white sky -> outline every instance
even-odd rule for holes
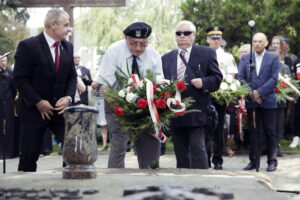
[[[28,28],[38,28],[43,27],[44,19],[45,16],[49,9],[51,9],[50,7],[46,8],[42,7],[44,8],[29,8],[27,9],[30,15],[30,17],[26,24]],[[74,8],[74,18],[77,18],[80,12],[80,9],[82,8]]]

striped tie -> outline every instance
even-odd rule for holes
[[[186,62],[186,54],[187,56],[186,52],[187,52],[186,50],[182,50],[180,53],[180,65],[177,70],[177,80],[183,80],[186,68],[186,66],[184,62],[182,60],[183,58]]]

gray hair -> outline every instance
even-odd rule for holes
[[[69,18],[69,14],[63,10],[57,8],[49,10],[45,17],[44,23],[44,27],[47,28],[49,28],[53,23],[57,23],[59,24],[61,20],[61,16],[63,15]]]
[[[176,31],[180,26],[185,25],[189,25],[191,29],[191,31],[196,32],[196,27],[191,21],[183,20],[184,21],[180,21],[176,26]]]

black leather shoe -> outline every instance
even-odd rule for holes
[[[214,169],[217,170],[222,170],[223,168],[221,164],[215,164]]]
[[[266,170],[267,171],[269,172],[277,170],[276,169],[276,165],[273,163],[269,164],[268,165],[268,166]]]
[[[255,163],[251,163],[251,162],[244,168],[242,169],[245,170],[252,170],[256,168]]]

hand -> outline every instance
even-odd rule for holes
[[[70,101],[69,97],[66,96],[61,98],[56,102],[54,110],[59,111],[58,114],[62,114],[63,113],[63,109],[70,105],[71,102]]]
[[[108,91],[109,90],[110,90],[109,86],[102,86],[101,88],[103,92],[104,96]],[[109,104],[113,102],[113,99],[109,98],[108,99],[106,96],[105,101]]]
[[[79,83],[77,81],[77,88],[81,94],[82,93],[86,91],[85,90],[86,88]]]
[[[261,99],[259,92],[258,94],[257,90],[254,90],[252,94],[255,102],[259,104],[263,103],[262,102],[262,97]]]
[[[198,89],[202,88],[203,86],[202,79],[200,78],[196,78],[191,80],[192,85]]]
[[[54,109],[49,102],[45,100],[40,100],[42,101],[39,101],[36,105],[37,108],[41,114],[41,116],[43,120],[47,119],[50,120],[52,115],[53,115],[52,109],[53,111]]]
[[[100,85],[98,82],[94,81],[93,81],[91,85],[92,89],[97,89]]]

